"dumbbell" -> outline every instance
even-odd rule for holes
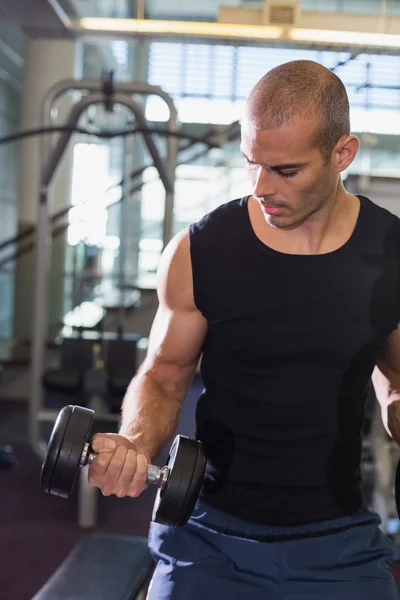
[[[192,514],[202,483],[206,465],[206,459],[202,445],[199,441],[177,434],[172,444],[166,464],[162,468],[152,465],[147,465],[147,482],[158,487],[152,515],[152,520],[158,523],[177,527],[185,524]],[[84,407],[69,405],[60,411],[50,437],[41,471],[41,485],[47,493],[65,498],[69,497],[73,489],[80,468],[94,461],[97,455],[90,446],[91,429],[95,411]]]

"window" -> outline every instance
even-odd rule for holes
[[[397,126],[400,114],[400,56],[394,56],[361,54],[352,58],[349,53],[260,47],[237,47],[187,43],[153,42],[150,47],[149,66],[149,83],[160,86],[172,96],[178,109],[179,118],[183,122],[196,122],[225,124],[241,118],[246,97],[254,85],[265,72],[285,62],[300,59],[314,60],[334,70],[345,84],[352,109],[352,126],[354,131],[370,131],[374,133],[400,134]],[[149,98],[145,114],[149,120],[162,121],[168,119],[168,110],[162,101],[156,98]]]

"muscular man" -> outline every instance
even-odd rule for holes
[[[202,353],[201,370],[205,388],[196,409],[197,437],[203,442],[209,462],[202,491],[190,522],[180,529],[152,523],[148,542],[157,564],[148,595],[150,600],[216,599],[245,600],[398,600],[390,568],[396,551],[379,529],[379,516],[364,505],[360,489],[361,436],[365,401],[372,374],[388,431],[400,441],[400,330],[400,220],[366,198],[346,192],[340,174],[353,162],[360,144],[350,132],[348,99],[342,82],[330,71],[312,61],[296,61],[279,66],[265,75],[250,93],[243,122],[241,147],[249,173],[253,194],[221,206],[175,237],[163,254],[159,269],[159,308],[151,332],[148,356],[129,387],[124,402],[120,435],[97,436],[93,448],[101,454],[90,467],[90,481],[106,495],[136,496],[144,490],[146,462],[154,458],[175,432],[181,407]]]

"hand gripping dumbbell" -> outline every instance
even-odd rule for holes
[[[180,526],[185,524],[192,513],[200,491],[206,464],[206,460],[202,444],[198,441],[177,434],[172,444],[166,464],[163,468],[152,465],[147,465],[147,482],[158,486],[152,517],[152,521],[172,526]],[[73,489],[79,468],[93,462],[97,455],[90,447],[90,434],[95,411],[85,408],[71,405],[65,407],[60,411],[50,437],[41,471],[41,486],[50,494],[68,498]]]

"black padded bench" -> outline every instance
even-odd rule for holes
[[[83,375],[85,370],[92,367],[93,360],[92,353],[93,355],[92,346],[97,340],[81,338],[64,338],[60,344],[61,366],[58,368],[50,368],[45,371],[42,378],[43,387],[50,391],[55,391],[68,394],[77,394],[82,391],[83,383]]]
[[[105,363],[105,370],[94,371],[99,377],[99,381],[104,388],[104,392],[108,397],[111,408],[115,408],[115,412],[120,412],[122,399],[137,368],[137,345],[140,339],[140,335],[127,333],[120,337],[117,333],[103,332],[101,336],[96,337],[86,334],[78,338],[64,338],[60,345],[60,366],[56,368],[50,368],[45,371],[42,378],[42,384],[46,390],[72,395],[88,392],[85,388],[85,373],[93,369],[93,344],[101,345],[101,353]]]
[[[149,552],[146,538],[121,535],[101,534],[92,534],[82,539],[70,553],[44,586],[39,591],[32,600],[135,600],[143,587],[149,580],[154,564]]]

